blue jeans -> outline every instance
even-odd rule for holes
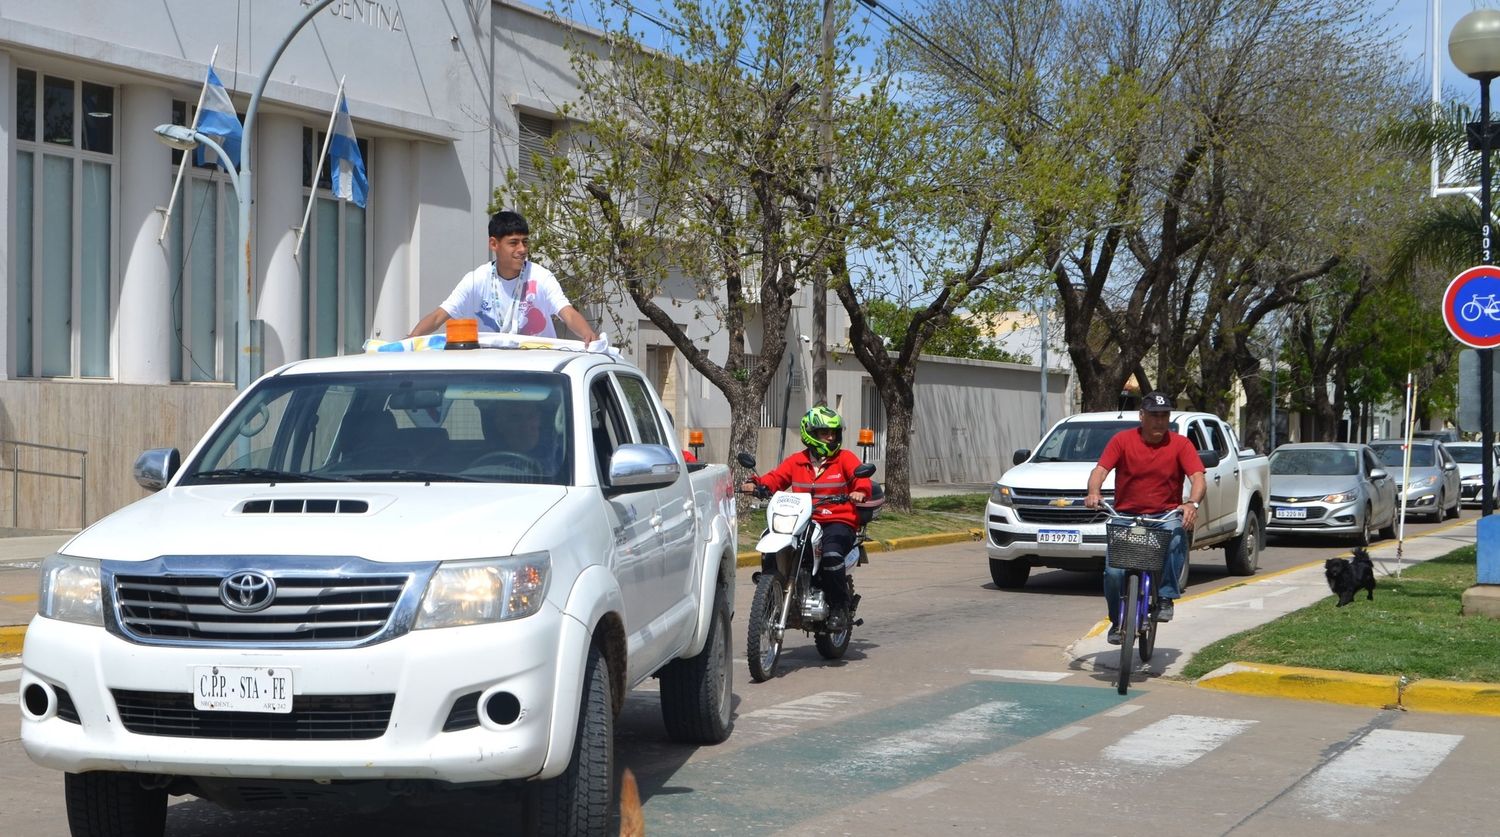
[[[1175,599],[1181,595],[1176,582],[1187,559],[1187,535],[1179,516],[1161,522],[1161,526],[1172,531],[1163,571],[1154,577],[1161,599]],[[1103,585],[1110,622],[1118,623],[1125,570],[1105,566]]]

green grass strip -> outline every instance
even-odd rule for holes
[[[1377,587],[1374,601],[1367,601],[1362,590],[1350,605],[1338,609],[1334,595],[1254,629],[1217,641],[1196,654],[1183,671],[1183,677],[1197,678],[1229,662],[1265,663],[1372,674],[1500,683],[1500,620],[1480,615],[1461,615],[1461,596],[1476,580],[1476,548],[1471,546],[1404,569],[1399,578],[1386,575],[1377,566]]]

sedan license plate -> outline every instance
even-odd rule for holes
[[[193,670],[194,705],[196,709],[206,711],[230,711],[286,714],[292,711],[292,669],[280,667],[195,666]]]
[[[1297,508],[1289,507],[1277,507],[1275,510],[1275,517],[1279,519],[1307,519],[1307,509],[1298,507]]]
[[[1072,544],[1082,544],[1081,530],[1073,529],[1042,529],[1038,531],[1037,543]]]

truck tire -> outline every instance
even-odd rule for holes
[[[582,698],[572,754],[566,770],[557,777],[537,783],[531,796],[539,834],[549,837],[605,837],[609,834],[610,806],[613,794],[613,712],[608,661],[596,644],[590,648],[582,686]]]
[[[732,729],[732,673],[730,639],[730,613],[722,589],[715,596],[708,637],[701,652],[692,658],[675,660],[665,667],[660,674],[660,695],[663,720],[669,737],[674,741],[693,744],[717,744],[727,740]]]
[[[79,774],[65,773],[65,800],[70,832],[75,837],[160,837],[164,834],[167,796],[165,788],[149,788],[142,784],[143,775],[118,772],[89,772]]]
[[[1253,510],[1247,515],[1244,531],[1225,546],[1226,566],[1229,574],[1237,576],[1250,576],[1255,574],[1258,568],[1259,555],[1262,547],[1261,534],[1262,529],[1259,513]]]
[[[990,558],[989,563],[990,573],[993,581],[998,589],[1020,589],[1025,586],[1031,568],[1029,563],[1024,560],[1006,560]]]

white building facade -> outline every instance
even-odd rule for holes
[[[274,53],[310,7],[310,0],[40,0],[0,5],[0,216],[7,234],[0,241],[0,466],[0,525],[75,528],[143,495],[128,473],[136,454],[149,447],[189,448],[235,394],[238,199],[229,177],[215,167],[190,165],[173,199],[180,154],[159,142],[153,128],[164,123],[190,124],[210,58],[242,114]],[[291,39],[271,70],[249,139],[253,192],[251,310],[255,370],[271,369],[289,360],[357,351],[365,338],[398,338],[445,297],[461,275],[485,259],[487,205],[509,169],[530,164],[520,150],[553,130],[560,105],[576,93],[564,43],[587,32],[509,0],[335,0]],[[678,418],[679,432],[704,429],[707,457],[727,459],[728,403],[681,360],[664,336],[634,310],[610,312],[624,326],[615,338],[652,377]],[[313,173],[341,77],[371,183],[366,207],[338,201]],[[879,410],[867,377],[848,356],[829,373],[830,400],[854,426],[879,426]],[[791,430],[810,401],[804,375],[784,367],[762,424],[778,425],[790,391]],[[998,375],[1036,404],[1036,369],[983,363],[967,372],[975,381]],[[921,472],[937,455],[914,450],[914,481],[958,481],[944,465],[935,479]],[[920,404],[916,444],[959,425],[935,412],[925,433]],[[993,431],[965,431],[967,445],[1006,446]],[[1040,430],[1033,421],[1003,429],[1027,446]],[[961,481],[984,482],[999,476],[970,461]],[[794,313],[791,334],[808,333],[805,302]],[[830,338],[845,334],[841,310],[830,306]],[[691,299],[676,309],[683,323],[695,323]],[[1015,392],[1000,399],[1021,418]],[[299,230],[308,200],[315,199],[306,230]],[[771,430],[761,455],[778,453]],[[1064,410],[1060,379],[1054,413]],[[798,342],[798,371],[809,356]],[[994,423],[977,415],[963,425]]]

